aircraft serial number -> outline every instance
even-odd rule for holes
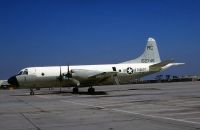
[[[146,68],[137,68],[137,72],[145,72],[146,70]]]
[[[141,63],[150,63],[156,61],[153,59],[141,59]]]

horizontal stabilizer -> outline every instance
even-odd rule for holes
[[[165,70],[173,66],[178,66],[186,64],[184,63],[170,63],[167,65],[162,67],[162,70]]]
[[[170,63],[173,63],[175,61],[171,60],[167,60],[162,62],[161,62],[150,66],[150,70],[153,71],[155,71],[162,70],[160,69]]]
[[[149,67],[150,71],[159,71],[164,70],[168,68],[174,66],[183,65],[186,63],[172,63],[175,61],[171,60],[167,60],[165,61],[152,65]]]

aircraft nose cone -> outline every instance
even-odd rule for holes
[[[9,78],[8,81],[9,84],[13,85],[18,87],[19,85],[19,84],[17,80],[16,76],[13,76]]]

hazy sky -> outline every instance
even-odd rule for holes
[[[170,73],[179,75],[184,74],[200,74],[200,5],[200,0],[190,0],[186,1],[182,0],[145,0],[129,1],[123,0],[119,1],[115,0],[68,0],[19,0],[0,0],[0,79],[6,79],[24,67],[37,66],[68,65],[87,64],[94,64],[117,63],[136,58],[142,53],[146,44],[148,37],[152,37],[156,39],[162,60],[173,59],[178,62],[185,62],[186,66],[174,68],[163,73],[166,74]]]

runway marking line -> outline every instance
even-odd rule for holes
[[[116,109],[111,109],[114,111],[126,113],[130,114],[139,115],[140,116],[153,118],[157,119],[161,119],[174,121],[187,123],[191,124],[195,124],[200,125],[200,123],[199,122],[195,122],[182,119],[177,119],[168,117],[158,116],[151,115],[147,114],[145,114],[134,112],[124,110]]]
[[[136,112],[123,110],[119,109],[107,109],[106,107],[102,106],[91,105],[89,104],[84,103],[80,103],[72,101],[60,100],[60,101],[68,103],[72,103],[72,104],[84,106],[98,108],[112,111],[124,113],[136,115],[146,117],[157,119],[167,120],[181,122],[192,124],[200,125],[200,123],[198,122],[190,121],[182,119],[177,119],[168,117],[158,116],[148,114],[144,114]]]
[[[51,98],[46,96],[42,95],[44,96],[38,95],[36,95],[37,97],[46,99],[50,99]]]
[[[200,120],[200,117],[195,117],[197,118],[189,118],[187,119],[196,120]]]
[[[162,109],[156,110],[158,109],[154,110],[152,109],[146,110],[146,109],[137,111],[135,111],[139,113],[140,112],[159,112],[168,111],[172,111],[183,110],[181,109],[174,109],[168,108],[170,109]]]
[[[83,103],[79,103],[71,101],[61,100],[63,102],[70,103],[78,105],[91,107],[103,109],[105,109],[105,107],[101,106],[90,105],[88,104]]]
[[[185,115],[196,114],[200,114],[200,112],[187,112],[185,113],[172,113],[173,115]],[[170,114],[171,114],[171,113],[170,113]]]

